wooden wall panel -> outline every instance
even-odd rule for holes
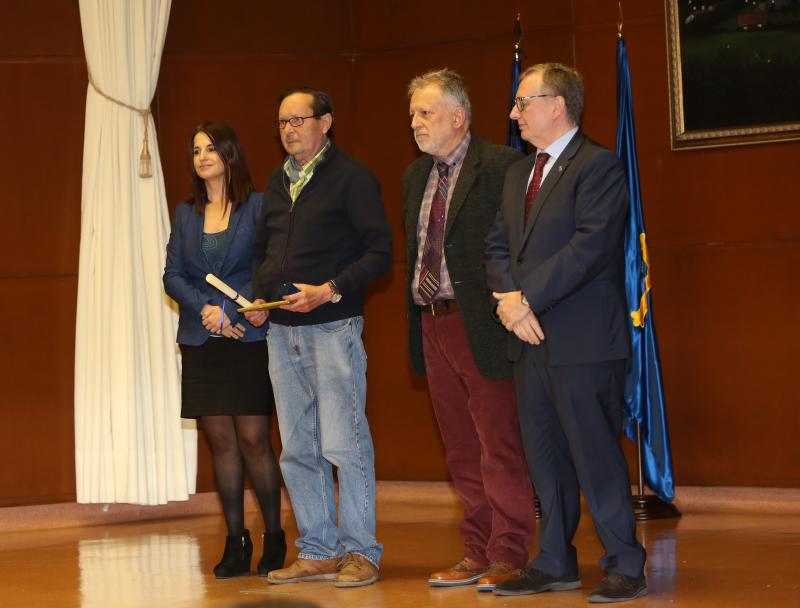
[[[598,2],[594,0],[570,0],[573,7],[574,20],[573,24],[577,27],[602,23],[612,23],[615,27],[619,17],[618,2]],[[623,31],[628,32],[628,25],[644,17],[661,17],[664,13],[664,0],[639,0],[631,1],[621,1],[625,26]]]
[[[800,445],[796,440],[800,417],[797,411],[800,395],[792,369],[800,354],[800,316],[797,311],[800,283],[792,278],[800,261],[800,242],[728,244],[653,248],[653,267],[657,268],[654,309],[661,349],[676,478],[683,485],[800,486]]]
[[[75,316],[77,281],[76,275],[12,278],[0,276],[0,315],[5,319],[15,319],[19,322],[5,323],[0,342],[4,356],[0,368],[0,383],[3,387],[3,423],[0,427],[0,462],[4,463],[0,475],[0,506],[74,500],[75,492],[73,412],[72,408]],[[36,322],[19,321],[21,310],[37,305]]]
[[[15,0],[1,0],[0,7],[2,14],[0,21],[0,58],[20,60],[43,60],[51,62],[66,56],[83,58],[83,46],[78,6],[76,0],[49,0],[45,3],[41,2],[19,2]]]
[[[2,205],[6,226],[0,260],[0,314],[7,320],[0,341],[0,383],[4,387],[1,410],[5,421],[0,427],[0,460],[6,464],[0,470],[0,506],[72,500],[75,494],[73,412],[73,379],[75,308],[80,227],[80,198],[85,94],[87,84],[77,3],[66,0],[53,0],[44,12],[38,3],[4,3],[0,31],[0,109],[7,144],[0,149],[0,165],[6,190]]]
[[[442,44],[468,40],[483,41],[494,38],[500,39],[511,48],[514,42],[513,31],[517,14],[521,13],[522,26],[526,36],[526,52],[528,40],[536,38],[538,31],[570,27],[572,11],[571,3],[540,0],[498,0],[490,4],[482,0],[444,0],[434,3],[424,0],[388,0],[380,3],[367,0],[354,0],[355,23],[354,28],[354,44],[359,54],[388,49],[432,48]]]
[[[77,274],[80,233],[80,197],[85,97],[87,84],[85,64],[73,60],[53,62],[0,62],[0,88],[3,92],[0,110],[4,116],[14,118],[4,123],[5,136],[15,144],[0,148],[0,165],[7,170],[7,196],[3,209],[8,225],[22,228],[8,231],[4,239],[6,244],[0,251],[0,273],[16,276],[66,274]]]
[[[333,54],[347,53],[352,47],[352,13],[349,0],[306,0],[300,5],[270,1],[232,0],[222,3],[217,0],[179,0],[172,3],[169,28],[164,51],[165,56],[184,55],[193,57],[204,56],[212,58],[229,55],[276,53],[289,56],[300,56],[322,52]]]

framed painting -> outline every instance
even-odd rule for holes
[[[800,139],[800,0],[666,0],[667,33],[671,106],[671,141],[673,150],[749,144]]]

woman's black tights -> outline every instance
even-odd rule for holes
[[[280,520],[281,502],[280,475],[270,439],[270,418],[266,416],[205,416],[201,418],[202,427],[211,447],[216,485],[220,498],[229,536],[242,535],[244,528],[244,466],[248,473],[261,510],[266,532],[277,533],[281,528]]]

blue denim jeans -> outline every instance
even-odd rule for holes
[[[269,371],[273,387],[283,449],[280,458],[281,471],[291,500],[300,536],[296,543],[300,550],[299,557],[306,559],[331,559],[354,551],[378,566],[383,548],[376,540],[374,450],[365,411],[366,397],[366,355],[361,337],[363,318],[359,316],[328,323],[304,326],[271,325],[268,333]],[[338,526],[332,467],[337,469],[339,488],[339,509]]]

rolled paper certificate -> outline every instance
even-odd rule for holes
[[[223,293],[228,297],[236,302],[241,306],[246,307],[251,306],[253,302],[251,302],[213,274],[209,273],[205,278],[208,283]]]
[[[277,308],[283,305],[287,305],[291,303],[289,300],[280,300],[278,301],[269,302],[261,304],[253,304],[237,309],[237,313],[266,310]]]

